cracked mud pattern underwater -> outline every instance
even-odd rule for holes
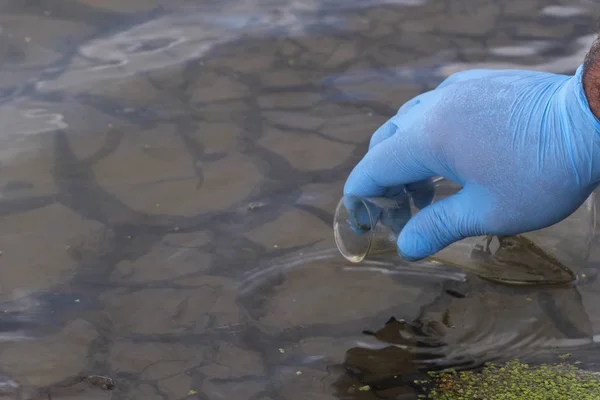
[[[0,1],[0,399],[219,399],[256,400],[417,398],[407,379],[420,370],[448,365],[469,367],[485,360],[521,355],[535,358],[567,348],[592,370],[600,358],[593,339],[600,331],[600,290],[596,280],[600,251],[595,246],[585,278],[576,289],[524,289],[499,287],[455,271],[431,272],[408,269],[386,260],[351,269],[338,257],[331,231],[332,212],[348,173],[366,150],[371,133],[406,100],[435,86],[455,70],[480,67],[518,67],[572,74],[595,37],[594,2],[534,0],[446,0],[295,1],[87,0]]]

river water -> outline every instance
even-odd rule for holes
[[[595,344],[600,333],[600,246],[595,246],[585,276],[577,287],[524,289],[495,285],[457,271],[407,268],[393,258],[355,268],[344,262],[336,251],[330,222],[346,176],[365,151],[372,132],[410,98],[434,87],[453,72],[473,68],[522,68],[572,74],[596,36],[597,8],[593,1],[507,0],[237,0],[127,0],[0,0],[0,399],[196,399],[209,400],[416,399],[408,380],[420,370],[452,366],[469,368],[485,361],[515,357],[544,358],[569,351],[587,368],[596,369],[600,356]]]

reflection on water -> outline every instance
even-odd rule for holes
[[[305,253],[303,262],[299,257],[276,261],[277,269],[266,267],[250,275],[251,279],[240,288],[241,300],[250,310],[260,329],[270,333],[283,332],[282,336],[300,343],[285,352],[286,364],[293,360],[297,368],[321,368],[331,372],[325,379],[338,397],[346,398],[366,384],[381,397],[391,398],[407,391],[416,378],[428,371],[448,367],[461,368],[475,368],[487,361],[499,361],[517,357],[532,357],[545,352],[565,352],[592,344],[592,327],[581,301],[581,295],[576,288],[531,288],[499,286],[474,279],[465,279],[464,273],[448,271],[416,271],[411,267],[367,260],[365,268],[348,268],[328,251]],[[318,347],[307,353],[302,351],[303,338],[335,334],[335,351],[328,347]],[[293,378],[293,367],[286,372],[279,371],[278,379]],[[321,285],[317,282],[333,282],[337,284]],[[328,257],[327,270],[322,266]],[[329,332],[324,334],[325,324]]]
[[[347,265],[337,253],[331,231],[332,214],[348,172],[365,151],[372,132],[406,100],[433,87],[453,71],[479,67],[525,68],[570,74],[579,65],[595,34],[594,3],[582,1],[499,1],[467,0],[439,2],[415,0],[329,1],[251,1],[205,2],[142,0],[131,1],[59,0],[52,2],[0,2],[0,368],[0,397],[24,399],[84,397],[88,399],[327,399],[416,398],[410,377],[448,365],[470,369],[484,361],[519,356],[534,358],[569,350],[591,369],[599,359],[595,342],[600,334],[597,279],[600,246],[595,246],[585,279],[575,288],[514,288],[494,285],[452,269],[413,268],[394,259],[373,260],[364,266]]]

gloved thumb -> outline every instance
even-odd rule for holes
[[[424,208],[412,217],[401,232],[397,242],[399,255],[406,260],[415,261],[431,256],[451,244],[466,237],[482,235],[481,210],[482,199],[477,199],[468,190],[464,189],[456,194],[436,202]]]

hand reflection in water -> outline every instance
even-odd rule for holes
[[[455,288],[456,282],[446,284],[442,293],[435,301],[421,308],[420,314],[414,320],[406,321],[392,317],[377,331],[365,330],[364,334],[379,342],[380,346],[351,348],[347,351],[343,365],[345,371],[333,384],[336,396],[341,399],[397,398],[416,399],[422,387],[413,381],[428,379],[427,372],[446,368],[463,369],[478,369],[487,361],[502,362],[515,358],[531,360],[555,352],[561,354],[580,346],[591,344],[593,340],[592,327],[582,303],[580,294],[576,287],[552,288],[521,288],[496,285],[480,280],[469,280],[464,287]]]

